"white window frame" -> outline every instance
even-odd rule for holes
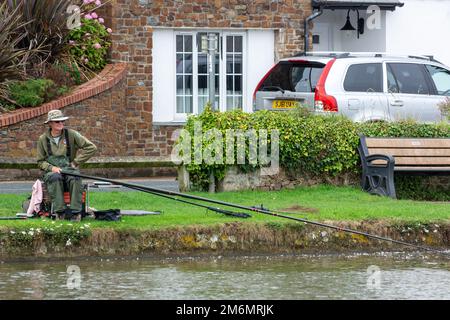
[[[227,77],[226,68],[226,62],[227,46],[226,36],[242,36],[242,91],[242,110],[246,111],[245,110],[247,91],[247,74],[248,76],[247,67],[247,55],[248,57],[247,48],[247,34],[243,32],[235,32],[227,31],[223,32],[222,39],[223,40],[222,47],[222,61],[221,61],[223,73],[224,74],[220,73],[221,77],[218,79],[221,79],[221,100],[220,109],[222,112],[227,111],[227,104],[226,75]]]
[[[175,92],[175,102],[173,106],[174,121],[186,121],[189,115],[197,115],[199,110],[198,97],[198,51],[196,38],[198,34],[207,32],[218,33],[222,42],[223,43],[219,46],[221,51],[219,55],[220,59],[219,66],[219,80],[220,84],[219,89],[219,109],[223,112],[227,110],[226,105],[227,98],[226,93],[226,40],[227,36],[242,36],[242,107],[245,112],[246,108],[247,84],[248,69],[247,68],[247,57],[248,59],[247,47],[248,35],[246,30],[241,31],[206,29],[198,29],[194,30],[180,30],[173,33],[174,50],[172,54],[174,55],[173,62],[175,65],[176,61],[176,40],[178,35],[192,35],[192,40],[193,56],[192,60],[193,76],[192,82],[193,90],[193,113],[177,113],[177,79],[176,64],[175,69],[173,85],[173,92]]]

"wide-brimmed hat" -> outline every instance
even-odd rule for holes
[[[64,115],[61,110],[52,110],[48,112],[48,116],[47,121],[44,122],[46,123],[54,121],[64,121],[70,118],[65,116]]]

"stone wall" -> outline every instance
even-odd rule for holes
[[[357,173],[342,173],[336,177],[324,176],[313,176],[304,172],[290,172],[283,168],[278,169],[277,174],[271,175],[262,174],[260,170],[245,173],[232,166],[228,168],[222,181],[216,182],[216,190],[219,192],[249,190],[254,190],[273,191],[285,189],[292,189],[296,187],[305,187],[323,184],[327,184],[337,186],[349,186],[360,187],[360,175]],[[417,176],[413,177],[409,175],[395,174],[395,184],[398,197],[402,199],[441,200],[447,200],[450,193],[450,176]],[[194,189],[194,186],[185,167],[178,168],[178,180],[180,191],[189,191]]]
[[[359,184],[359,176],[355,174],[346,173],[334,178],[328,177],[314,177],[303,172],[290,173],[281,167],[276,175],[267,175],[261,174],[260,170],[247,173],[242,173],[238,171],[237,167],[232,167],[227,170],[224,180],[218,184],[220,191],[256,190],[280,190],[285,188],[290,189],[300,186],[308,186],[317,185],[325,183],[343,186],[353,185],[355,186]]]

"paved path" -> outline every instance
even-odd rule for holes
[[[113,179],[115,180],[137,184],[154,188],[163,189],[173,191],[179,191],[178,185],[178,181],[174,178],[168,177],[163,177],[159,178],[141,178],[119,179]],[[31,193],[34,181],[0,181],[0,194],[18,194]],[[124,187],[103,187],[98,189],[96,188],[89,188],[93,192],[130,191],[135,191]],[[83,179],[84,182],[92,183],[94,180]]]

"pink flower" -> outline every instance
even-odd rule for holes
[[[97,13],[93,12],[92,11],[91,15],[93,19],[97,19],[98,17]]]
[[[98,19],[99,23],[103,24],[104,23],[104,19],[102,18],[100,18]]]
[[[85,58],[84,61],[86,64],[89,62],[89,59]]]
[[[92,18],[91,14],[85,14],[84,18],[88,20],[91,20]]]
[[[107,32],[111,34],[113,32],[111,28],[109,28],[108,27]]]
[[[102,4],[100,0],[96,0],[95,3],[96,6],[100,6]]]
[[[98,43],[96,43],[92,46],[96,49],[99,49],[103,47]]]

